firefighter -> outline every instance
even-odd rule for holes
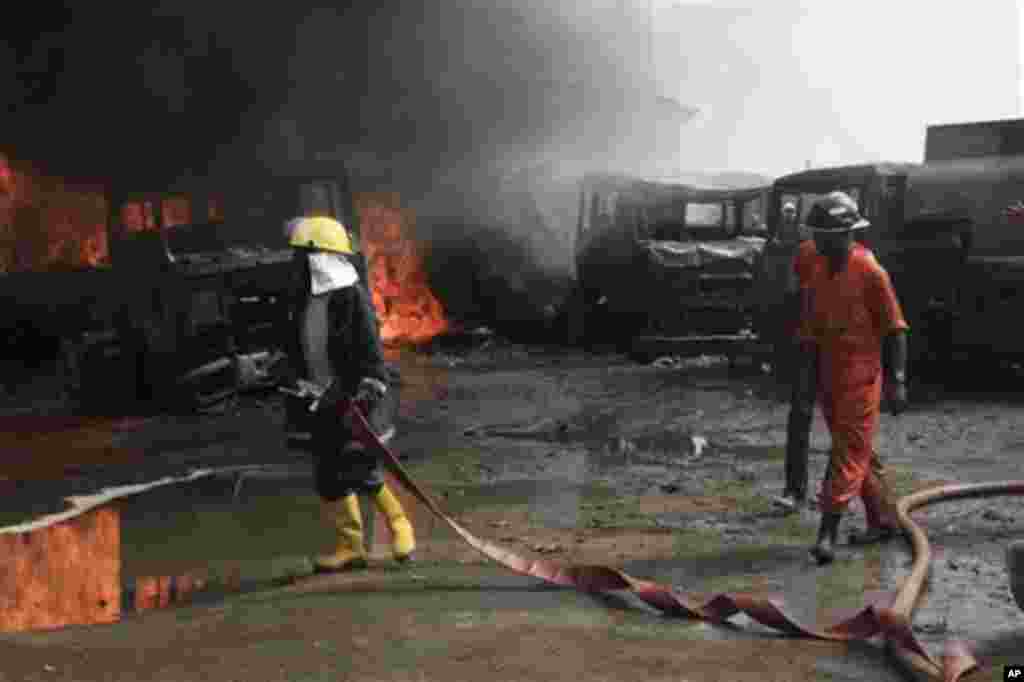
[[[377,320],[370,298],[349,258],[353,252],[347,232],[342,224],[329,217],[317,216],[294,219],[286,227],[290,245],[296,248],[297,295],[293,318],[298,327],[299,371],[310,381],[326,389],[316,408],[312,425],[316,493],[321,497],[323,515],[337,537],[333,551],[315,559],[316,572],[332,572],[366,567],[367,559],[358,494],[370,495],[392,531],[394,558],[401,563],[411,558],[415,545],[413,528],[400,503],[382,479],[378,461],[353,437],[350,426],[338,415],[337,401],[350,397],[366,407],[367,418],[377,434],[386,439],[394,432],[390,422],[396,403],[393,372],[384,361]]]
[[[819,399],[832,439],[829,472],[821,488],[819,503],[822,514],[817,540],[809,553],[820,565],[832,562],[841,515],[851,499],[860,496],[866,509],[867,532],[850,536],[855,544],[881,541],[893,537],[897,529],[879,472],[881,468],[872,446],[879,419],[883,382],[883,343],[888,346],[890,400],[897,413],[906,405],[906,322],[888,275],[869,249],[854,241],[853,233],[871,224],[860,215],[856,202],[843,192],[833,192],[814,204],[805,221],[815,239],[801,245],[795,266],[802,292],[800,338],[814,342],[818,350]]]

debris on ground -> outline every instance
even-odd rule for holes
[[[745,482],[752,482],[757,480],[757,471],[753,468],[749,466],[733,464],[733,471],[738,480]]]
[[[476,425],[465,428],[462,432],[463,436],[468,437],[515,438],[538,439],[553,438],[566,435],[570,429],[567,422],[549,418],[545,418],[526,425],[515,424],[497,425]]]
[[[603,450],[606,454],[613,455],[624,456],[632,454],[637,451],[637,447],[635,443],[623,437],[613,437],[608,439]]]
[[[565,551],[565,547],[557,543],[540,543],[529,546],[531,550],[541,554],[548,554],[561,553]]]
[[[704,579],[744,577],[751,560],[777,576],[801,575],[804,544],[812,542],[818,515],[805,508],[785,519],[757,511],[782,491],[786,403],[739,399],[749,389],[742,379],[723,375],[701,385],[661,375],[654,383],[649,369],[634,366],[596,367],[591,355],[577,368],[566,362],[554,372],[503,366],[503,353],[521,360],[539,355],[491,336],[464,352],[450,348],[436,356],[415,356],[408,374],[423,398],[401,398],[419,410],[400,424],[396,451],[411,453],[413,466],[443,458],[462,447],[488,462],[443,468],[461,485],[438,491],[464,525],[490,529],[485,535],[516,549],[547,555],[646,561],[652,579],[678,580],[680,567],[694,570],[701,580],[686,579],[687,589]],[[994,631],[1005,626],[1010,599],[1005,568],[990,558],[1010,544],[999,539],[1022,515],[1011,506],[987,502],[965,511],[965,504],[931,508],[926,512],[936,552],[945,544],[945,555],[934,562],[933,597],[919,610],[916,631],[940,638],[948,632]],[[921,481],[1006,479],[1015,477],[1010,445],[991,458],[992,442],[974,438],[981,415],[962,400],[901,417],[900,426],[883,416],[878,448],[896,472],[914,471]],[[205,421],[158,452],[140,440],[150,464],[159,457],[199,464],[212,457],[240,458],[281,448],[264,430],[254,435],[219,418]],[[849,551],[835,573],[820,573],[819,599],[828,600],[847,567],[858,567],[851,590],[859,590],[867,581],[856,562],[863,562],[883,590],[899,580],[906,554],[898,542],[876,551]],[[448,540],[423,527],[422,546],[427,559],[409,580],[436,580],[433,563],[481,564],[437,547]],[[830,442],[822,420],[816,420],[811,443],[811,479],[820,482]],[[1000,425],[984,424],[1005,443],[1016,444],[1016,410],[1007,409]],[[498,366],[493,379],[482,372],[450,371],[444,366],[472,367],[486,362]],[[972,609],[948,610],[954,600],[996,605],[977,616]],[[254,403],[241,405],[242,419],[267,420]],[[31,667],[36,676],[47,662],[64,671],[65,662],[40,656]],[[455,434],[496,439],[450,445],[453,422]],[[382,570],[366,580],[390,579],[391,573]],[[658,558],[645,544],[664,543]],[[211,438],[207,431],[224,429],[225,437]],[[572,445],[550,442],[563,433]],[[686,368],[682,358],[665,365]],[[206,441],[196,448],[203,428]]]
[[[724,356],[701,355],[696,357],[676,356],[663,356],[654,360],[651,364],[654,368],[679,370],[688,369],[706,369],[727,362],[728,359]]]
[[[943,618],[941,619],[927,620],[913,624],[913,630],[918,633],[933,635],[939,635],[947,633],[949,629],[947,620]]]
[[[1005,523],[1010,523],[1014,521],[1013,517],[997,510],[987,509],[982,514],[983,519],[991,521],[995,521]]]

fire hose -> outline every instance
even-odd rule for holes
[[[940,661],[936,661],[917,640],[911,627],[912,617],[930,568],[931,552],[926,534],[910,517],[910,512],[918,508],[949,500],[1024,494],[1024,481],[938,486],[901,498],[897,505],[898,522],[909,538],[914,558],[911,571],[895,595],[871,597],[864,608],[852,617],[824,627],[809,627],[786,612],[783,598],[742,593],[720,593],[701,603],[662,584],[635,578],[612,567],[593,565],[569,565],[543,559],[526,558],[470,533],[449,516],[411,478],[388,447],[378,438],[355,403],[345,400],[339,406],[343,415],[350,415],[354,434],[370,452],[374,453],[404,488],[471,546],[489,559],[517,573],[585,592],[628,591],[667,616],[699,619],[722,624],[740,612],[757,622],[790,635],[841,642],[869,639],[880,635],[884,638],[886,649],[901,666],[916,679],[955,682],[978,668],[977,661],[962,641],[948,641]]]

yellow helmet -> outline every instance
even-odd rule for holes
[[[344,225],[334,219],[327,217],[303,217],[287,222],[286,231],[290,246],[336,252],[344,254],[354,254],[348,233]]]

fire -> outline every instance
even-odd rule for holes
[[[355,195],[355,203],[359,216],[363,252],[367,258],[373,304],[380,319],[382,340],[387,343],[409,342],[416,344],[423,343],[448,330],[449,324],[442,306],[430,289],[422,253],[410,237],[413,217],[410,211],[401,209],[397,194],[374,193]]]
[[[121,575],[120,514],[116,507],[106,506],[55,524],[19,533],[10,532],[0,535],[0,550],[4,555],[5,569],[0,579],[0,631],[9,632],[58,628],[70,625],[107,624],[117,622],[121,616]]]
[[[13,164],[0,154],[0,272],[48,269],[58,267],[79,267],[98,266],[108,260],[105,226],[107,212],[106,201],[101,188],[71,185],[60,179],[47,176],[24,164]]]

